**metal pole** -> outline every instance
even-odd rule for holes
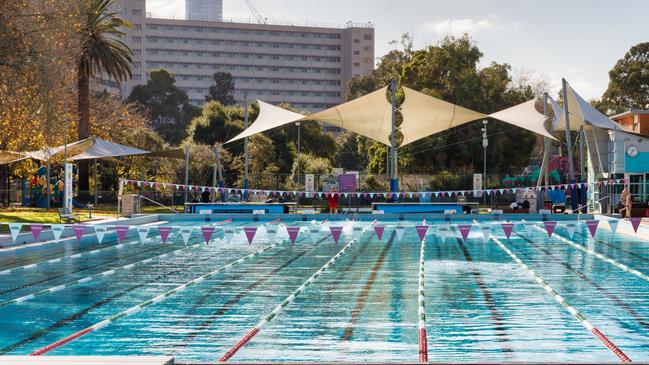
[[[221,163],[220,162],[220,153],[219,146],[217,145],[214,150],[215,155],[216,159],[216,169],[218,177],[218,185],[220,188],[224,188],[225,184],[223,180]],[[221,202],[225,202],[225,195],[224,191],[221,191]]]
[[[550,141],[548,137],[544,137],[544,158],[543,165],[545,166],[545,170],[543,171],[544,177],[544,184],[546,187],[549,185],[549,153]],[[544,103],[543,107],[544,115],[547,119],[548,113],[547,105],[548,103],[548,95],[547,91],[544,95]],[[547,194],[547,187],[546,191]]]
[[[184,202],[187,203],[188,201],[188,193],[189,173],[189,162],[190,150],[190,146],[191,145],[187,144],[185,150],[185,171],[184,182],[185,186],[184,197]]]
[[[296,122],[297,130],[297,179],[296,184],[298,192],[296,194],[296,206],[299,206],[299,202],[300,178],[300,164],[301,142],[301,126],[300,122]]]
[[[569,119],[569,112],[567,90],[567,83],[565,79],[562,79],[563,105],[564,110],[565,126],[565,130],[567,150],[567,154],[569,170],[569,179],[571,184],[575,182],[575,175],[573,163],[572,145],[571,136],[570,124]],[[569,189],[571,193],[571,207],[573,211],[577,209],[577,198],[573,191],[572,186]]]
[[[586,182],[585,167],[585,151],[584,147],[585,131],[582,125],[579,132],[579,136],[580,144],[579,143],[580,151],[580,181],[579,179],[580,186],[581,198],[579,203],[582,205],[581,212],[585,214],[587,209],[586,207],[587,197],[586,190],[582,184]]]
[[[483,138],[482,142],[483,146],[483,176],[482,187],[484,191],[486,189],[487,167],[487,152],[488,142],[487,131],[488,121],[483,119],[483,126],[482,130],[483,134]],[[487,203],[487,199],[486,194],[482,192],[485,206]]]
[[[247,188],[249,188],[249,162],[248,141],[248,137],[245,137],[244,142],[244,157],[245,161],[244,166],[244,201],[246,201],[248,196]],[[244,126],[244,130],[248,129],[249,115],[248,95],[247,92],[244,95],[245,111]]]
[[[97,173],[97,159],[95,159],[93,160],[94,164],[93,170],[94,190],[94,208],[96,209],[98,205],[98,192]]]
[[[51,179],[51,155],[50,157],[48,153],[47,167],[46,176],[47,181],[46,186],[47,191],[46,194],[47,198],[47,202],[46,206],[48,210],[51,208]]]
[[[396,123],[395,119],[396,115],[396,89],[397,87],[396,80],[392,80],[391,83],[392,107],[392,113],[391,118],[392,122],[391,129],[391,146],[392,150],[391,163],[391,191],[396,193],[399,189],[398,187],[397,158],[397,154],[395,136]]]

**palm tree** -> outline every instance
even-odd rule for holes
[[[90,137],[90,78],[103,74],[119,82],[124,81],[131,77],[132,51],[127,45],[120,40],[125,34],[123,30],[132,26],[129,22],[121,18],[118,13],[111,10],[117,0],[82,0],[81,24],[80,28],[81,36],[81,52],[78,62],[78,112],[79,116],[78,131],[78,139],[84,139]],[[79,164],[79,191],[89,191],[89,183],[88,164],[84,162]]]

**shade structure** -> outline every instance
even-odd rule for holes
[[[81,160],[98,159],[114,157],[129,156],[144,155],[150,153],[148,151],[111,142],[96,137],[92,145],[84,151],[69,158],[69,160]]]
[[[226,142],[227,143],[233,142],[256,134],[295,122],[304,118],[304,115],[269,104],[260,100],[257,100],[260,109],[257,119],[245,130],[238,135]]]
[[[404,146],[418,140],[426,137],[464,124],[473,121],[487,117],[487,115],[447,102],[411,89],[407,87],[403,87],[405,95],[405,100],[401,106],[401,113],[403,117],[403,121],[399,129],[403,137],[403,139],[400,146]]]
[[[513,125],[533,132],[539,135],[555,140],[558,140],[545,128],[544,124],[547,117],[537,111],[535,105],[537,99],[533,99],[520,104],[489,115],[490,118],[496,119]]]
[[[579,130],[583,125],[588,125],[609,130],[619,130],[628,131],[627,129],[612,120],[593,107],[585,100],[568,84],[566,88],[567,92],[570,130],[575,131]],[[565,130],[566,125],[565,120],[565,114],[563,108],[560,108],[555,101],[552,108],[557,112],[555,108],[559,108],[560,119],[555,118],[553,128],[555,130]]]
[[[305,117],[300,120],[309,120],[322,122],[354,132],[387,145],[391,144],[390,140],[392,123],[391,116],[391,105],[387,100],[387,86],[366,95],[337,106]]]

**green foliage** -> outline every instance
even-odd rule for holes
[[[187,129],[188,139],[196,143],[209,145],[222,144],[226,142],[240,133],[244,130],[244,124],[245,112],[243,108],[236,106],[225,106],[217,101],[212,101],[204,105],[202,114],[192,120]],[[226,148],[232,153],[236,155],[243,153],[243,139],[226,145]],[[249,112],[249,120],[255,120],[258,113],[258,109],[254,103]]]
[[[136,102],[148,109],[150,120],[156,131],[168,142],[173,145],[179,144],[186,136],[186,130],[189,122],[200,114],[201,109],[189,103],[187,94],[182,90],[175,86],[175,77],[167,71],[163,69],[152,70],[149,75],[149,79],[146,85],[139,85],[134,87],[127,100],[129,102]]]
[[[366,191],[387,191],[389,188],[389,184],[385,181],[380,181],[376,176],[372,175],[367,175],[363,180],[360,189]]]
[[[386,164],[386,159],[389,152],[389,147],[381,143],[376,141],[372,141],[368,148],[369,161],[367,166],[367,170],[372,173],[385,174],[388,172],[388,167]]]
[[[208,95],[205,96],[207,101],[217,101],[224,105],[231,105],[235,104],[235,100],[233,95],[235,87],[235,83],[231,74],[227,72],[217,72],[212,76],[214,84],[209,87]]]
[[[464,188],[463,186],[461,177],[448,171],[442,171],[437,174],[432,176],[431,177],[429,183],[430,190],[445,190],[460,189]]]
[[[293,184],[296,180],[298,162],[300,167],[300,176],[307,174],[311,174],[320,175],[327,174],[331,173],[332,168],[330,160],[326,158],[320,157],[316,155],[310,154],[300,154],[299,158],[294,160],[290,178],[289,179],[289,186],[293,186]]]
[[[368,163],[368,157],[364,148],[363,137],[362,137],[350,132],[344,132],[338,139],[334,159],[334,163],[336,167],[341,167],[346,170],[355,171],[360,171],[364,170]]]
[[[633,46],[616,64],[609,72],[610,81],[608,87],[603,96],[601,104],[597,106],[605,112],[616,113],[620,113],[628,110],[637,109],[645,109],[649,108],[649,42],[644,42]]]

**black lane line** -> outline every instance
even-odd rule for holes
[[[78,273],[95,268],[107,266],[115,263],[115,262],[130,258],[157,250],[158,250],[162,247],[158,246],[152,248],[148,250],[143,251],[130,255],[118,258],[106,263],[102,263],[94,265],[88,266],[84,268],[78,270],[72,271],[57,275],[48,277],[43,279],[6,290],[0,291],[0,295],[9,293],[14,292],[21,289],[31,287],[40,284],[62,277]],[[167,248],[165,246],[161,248]]]
[[[480,272],[472,265],[471,272],[483,296],[486,305],[490,312],[490,316],[493,323],[497,341],[502,342],[502,351],[506,353],[511,353],[515,351],[508,345],[505,345],[510,341],[504,327],[504,319],[498,310],[492,294],[483,280]],[[458,237],[456,237],[458,243],[464,255],[467,262],[473,262],[473,258],[467,249],[462,239]]]
[[[0,349],[0,356],[31,343],[52,332],[84,316],[94,309],[98,308],[111,302],[114,300],[142,287],[158,281],[170,276],[184,271],[189,268],[183,268],[185,269],[175,270],[158,276],[150,281],[132,286],[123,291],[122,291],[93,304],[90,306],[67,317],[58,321],[43,329],[37,331],[20,341]]]
[[[649,330],[649,321],[646,320],[631,307],[616,295],[600,285],[592,279],[568,263],[564,262],[562,258],[554,254],[545,248],[539,245],[527,238],[517,233],[517,235],[547,255],[554,258],[563,266],[571,271],[583,280],[587,282],[605,296],[615,302],[620,307],[629,313],[639,324]],[[614,318],[624,326],[624,322],[617,317]],[[523,253],[522,255],[526,257],[531,260],[533,259],[527,254]],[[515,247],[519,247],[510,241],[509,243]]]
[[[599,239],[594,239],[595,241],[603,244],[609,247],[620,251],[646,262],[649,262],[649,258],[646,257],[638,254],[632,251],[627,250],[620,247],[617,247],[603,240]],[[582,237],[589,238],[589,236],[582,234],[578,232],[574,232]]]
[[[241,300],[247,296],[249,292],[253,290],[267,281],[274,275],[281,271],[311,251],[303,251],[273,270],[264,277],[259,279],[248,286],[221,306],[219,309],[208,315],[208,316],[204,321],[199,324],[198,328],[193,329],[184,339],[182,343],[175,346],[173,353],[180,349],[188,346],[201,333],[221,316],[228,312],[233,307],[238,304]]]
[[[397,232],[393,232],[388,242],[382,250],[374,266],[372,267],[371,272],[362,289],[357,299],[355,307],[352,311],[350,320],[345,329],[341,337],[342,340],[349,341],[354,335],[354,325],[358,322],[360,315],[366,304],[370,292],[371,292],[373,285],[376,280],[378,273],[384,262],[387,254],[393,243]]]

